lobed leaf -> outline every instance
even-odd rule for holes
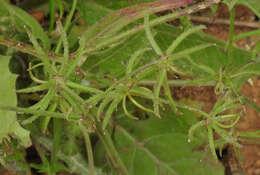
[[[17,76],[9,72],[9,63],[10,57],[0,55],[0,85],[1,83],[0,90],[0,106],[16,106],[17,104],[17,99],[15,91],[15,86],[16,78]],[[30,132],[21,127],[17,120],[16,115],[16,113],[12,111],[8,111],[1,108],[0,109],[0,144],[4,138],[8,138],[10,134],[14,134],[20,141],[20,142],[23,146],[28,147],[31,145]]]

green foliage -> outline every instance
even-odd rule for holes
[[[203,26],[193,27],[186,18],[182,20],[185,24],[183,28],[171,26],[165,22],[199,10],[204,7],[209,7],[220,2],[209,0],[177,10],[164,16],[154,16],[155,13],[184,6],[192,1],[165,1],[144,3],[125,1],[112,2],[107,0],[99,1],[71,1],[71,9],[63,21],[63,4],[58,0],[60,19],[56,24],[56,29],[52,29],[55,9],[53,1],[49,1],[50,14],[49,37],[38,23],[24,11],[3,1],[5,9],[1,9],[1,13],[8,16],[22,38],[29,38],[29,44],[18,42],[13,38],[0,37],[0,44],[10,48],[1,54],[15,54],[12,49],[29,54],[26,58],[28,65],[28,76],[31,80],[30,85],[16,92],[27,96],[29,107],[17,107],[15,87],[16,76],[10,73],[8,65],[10,57],[6,56],[0,56],[0,83],[5,85],[0,88],[0,137],[1,141],[13,134],[18,138],[20,144],[24,146],[30,146],[29,131],[22,128],[16,118],[15,112],[22,113],[20,122],[31,132],[31,136],[42,162],[41,164],[31,164],[31,166],[46,174],[55,174],[61,170],[65,170],[80,174],[194,174],[207,174],[220,175],[224,174],[223,166],[217,161],[216,148],[222,149],[223,145],[229,144],[235,147],[241,147],[240,139],[259,137],[259,133],[240,133],[235,131],[235,126],[242,114],[233,111],[243,107],[243,102],[247,102],[259,110],[257,106],[239,94],[238,90],[245,81],[252,76],[260,74],[259,63],[256,59],[258,48],[253,53],[233,47],[233,40],[257,34],[259,32],[253,32],[239,36],[234,36],[234,3],[240,3],[245,1],[225,1],[231,9],[229,42],[226,44],[202,33]],[[208,114],[197,105],[186,104],[183,100],[178,101],[171,95],[171,86],[203,86],[205,85],[215,86],[215,93],[220,97]],[[76,8],[88,26],[83,32],[75,33],[82,30],[75,24],[77,19],[73,18]],[[183,79],[170,78],[177,75],[189,78]],[[53,41],[55,31],[58,36],[57,41]],[[77,45],[72,36],[79,38]],[[215,133],[219,136],[217,140],[213,139]],[[19,100],[24,101],[23,96],[19,96]],[[95,165],[103,164],[102,169]],[[14,141],[9,139],[10,144]],[[88,158],[82,156],[86,154]]]
[[[219,175],[223,174],[223,167],[213,159],[211,154],[206,151],[192,151],[192,149],[196,149],[197,146],[201,144],[199,138],[194,142],[188,142],[187,132],[192,120],[192,114],[189,116],[187,111],[181,111],[185,114],[180,116],[170,112],[165,113],[163,119],[159,119],[152,116],[147,120],[141,121],[137,123],[132,120],[120,120],[115,133],[115,143],[123,160],[124,160],[129,169],[130,174],[135,174],[137,175],[145,173],[150,174],[202,174],[214,174]],[[189,167],[195,167],[190,170]]]

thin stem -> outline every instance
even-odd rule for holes
[[[40,84],[40,85],[27,88],[21,89],[16,90],[16,93],[32,93],[40,91],[46,90],[50,88],[52,84],[51,85],[50,81],[47,82],[43,84]]]
[[[45,70],[49,73],[51,74],[55,74],[55,72],[52,68],[49,60],[48,57],[39,44],[37,40],[31,32],[30,30],[25,27],[25,31],[26,30],[30,40],[38,53],[39,53],[41,61],[43,62]]]
[[[172,109],[175,113],[180,114],[180,113],[177,108],[176,105],[176,103],[173,98],[171,92],[168,82],[167,74],[165,71],[165,74],[163,84],[165,94],[168,99],[169,102]]]
[[[256,59],[258,52],[259,54],[260,46],[260,41],[258,41],[253,50],[252,54],[252,58],[253,60]]]
[[[58,2],[60,16],[58,17],[61,19],[63,15],[63,6],[61,0],[57,0],[57,4]]]
[[[64,28],[64,32],[67,32],[69,26],[71,22],[71,20],[75,11],[77,3],[77,0],[73,0],[72,6],[69,14],[66,19],[65,25]],[[61,49],[62,39],[60,36],[56,49],[55,48],[55,53],[59,53],[60,49]]]
[[[53,29],[54,25],[55,10],[55,4],[54,0],[49,0],[49,7],[50,15],[49,26],[48,33],[50,34]]]
[[[42,117],[40,124],[41,131],[42,133],[46,133],[48,126],[49,123],[51,118],[50,116],[46,116]],[[48,109],[48,111],[53,112],[55,111],[57,107],[57,103],[52,103]]]
[[[176,87],[183,86],[183,87],[190,86],[214,86],[216,85],[216,81],[214,79],[210,77],[211,78],[205,78],[190,80],[168,80],[169,87],[170,86]],[[153,80],[142,80],[137,83],[140,85],[154,85],[158,83],[157,81]]]
[[[0,45],[2,45],[8,47],[8,48],[12,48],[23,53],[25,53],[36,57],[40,59],[42,58],[42,56],[35,48],[28,44],[17,41],[10,38],[8,38],[2,35],[0,35]],[[48,57],[49,60],[54,60],[58,62],[62,62],[62,57],[63,56],[52,53],[49,53],[45,51],[44,51]]]
[[[150,26],[149,21],[149,14],[148,12],[144,19],[145,30],[147,38],[151,45],[153,49],[156,53],[157,55],[162,56],[163,54],[163,53],[159,46],[154,39]]]
[[[67,117],[66,114],[62,113],[46,111],[44,110],[40,110],[28,108],[15,107],[9,106],[5,106],[1,105],[0,108],[1,109],[5,110],[12,111],[19,113],[24,113],[37,115],[44,116],[48,116],[56,118],[60,118],[67,119],[67,118],[71,119],[80,119],[82,118],[81,115],[73,114],[71,114]]]
[[[201,110],[194,107],[183,105],[179,105],[177,106],[191,111],[197,112],[203,116],[204,117],[208,119],[211,119],[211,116],[207,113]]]
[[[117,168],[117,161],[113,155],[113,154],[108,144],[105,140],[104,135],[98,128],[96,131],[96,132],[103,145],[105,149],[107,154],[115,168]]]
[[[126,107],[126,97],[128,96],[124,96],[122,101],[122,105],[125,115],[130,118],[135,120],[139,120],[139,118],[134,116],[128,112],[127,108]]]
[[[81,85],[71,81],[66,81],[66,85],[71,88],[73,88],[81,91],[82,92],[94,93],[95,94],[104,93],[104,92],[98,89],[92,87],[86,86]]]
[[[230,15],[230,20],[229,35],[229,39],[227,47],[228,51],[228,53],[229,61],[232,57],[232,50],[233,44],[234,38],[233,40],[234,36],[234,29],[235,13],[235,9],[234,6],[231,10]]]
[[[63,57],[63,61],[61,65],[61,67],[59,72],[61,75],[65,75],[64,74],[67,69],[69,58],[69,45],[66,32],[63,27],[60,21],[57,21],[57,25],[59,32],[60,30],[61,35],[61,39],[63,43],[64,52]]]
[[[49,83],[43,80],[41,80],[35,77],[32,72],[31,61],[29,64],[29,69],[28,70],[30,78],[35,82],[41,84],[46,84]]]
[[[118,172],[120,174],[125,175],[129,175],[129,173],[123,162],[120,157],[117,151],[109,134],[107,131],[108,130],[103,130],[101,125],[98,122],[97,125],[97,132],[99,137],[104,144],[104,145],[109,156],[115,168]]]
[[[86,61],[87,57],[87,56],[84,55],[84,52],[86,40],[84,36],[84,34],[79,41],[79,47],[77,51],[76,51],[77,53],[75,58],[71,63],[67,70],[66,74],[65,75],[66,77],[70,77],[68,76],[75,70],[76,66],[79,66],[79,63],[83,61],[80,60],[85,59]]]
[[[127,96],[128,96],[128,97],[134,105],[141,109],[145,111],[145,112],[154,113],[154,111],[152,111],[152,110],[145,107],[137,102],[130,94],[129,92]]]
[[[88,159],[89,170],[91,175],[94,175],[95,174],[95,170],[94,161],[92,147],[91,142],[89,136],[88,130],[85,127],[82,122],[79,122],[79,125],[82,132],[83,133],[86,147]]]
[[[210,125],[209,127],[208,125],[208,137],[210,150],[212,154],[216,161],[218,160],[217,154],[216,154],[214,141],[213,130]]]
[[[256,30],[255,30],[243,33],[237,35],[233,38],[233,42],[234,41],[245,38],[258,35],[260,34],[260,30],[258,29]]]
[[[238,94],[240,95],[243,102],[247,104],[251,107],[257,112],[260,113],[260,107],[255,103],[243,95],[242,94]]]
[[[61,148],[62,131],[63,130],[62,127],[63,124],[61,119],[55,118],[53,120],[53,146],[52,150],[51,161],[53,164],[53,165],[57,162],[58,158],[57,156],[59,151]]]
[[[187,38],[187,36],[199,31],[206,28],[205,26],[199,25],[201,26],[197,26],[190,29],[184,32],[178,37],[177,38],[177,39],[173,41],[171,45],[170,45],[166,51],[167,56],[168,55],[172,54],[179,44],[186,38]]]
[[[194,133],[197,128],[201,127],[207,123],[205,122],[207,121],[203,120],[199,122],[198,122],[190,127],[189,131],[188,132],[189,140],[187,141],[191,142],[194,138]]]

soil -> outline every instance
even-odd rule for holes
[[[229,146],[225,149],[225,156],[222,160],[226,169],[226,175],[260,175],[260,144],[254,143],[242,142],[243,146],[240,150],[242,161],[239,161],[235,153],[233,148]],[[211,110],[217,98],[214,92],[214,87],[186,87],[184,88],[174,88],[173,91],[174,96],[178,99],[185,98],[189,98],[197,101],[201,101],[205,104],[202,109],[208,112]],[[236,127],[237,130],[242,132],[251,131],[255,131],[260,129],[260,119],[259,121],[260,114],[253,109],[247,105],[245,105],[245,114],[240,120]],[[253,102],[260,106],[260,77],[253,77],[247,82],[242,86],[240,92]],[[205,32],[221,40],[228,41],[229,31],[228,25],[222,24],[214,24],[214,19],[207,22],[207,28]],[[248,23],[254,23],[258,20],[255,16],[250,10],[245,7],[241,6],[236,6],[236,21],[245,21]],[[258,37],[251,37],[242,39],[235,42],[235,46],[250,50],[251,50],[259,39]],[[211,18],[219,19],[229,19],[229,15],[228,8],[222,4],[218,9],[216,16],[211,16]],[[253,30],[253,28],[239,26],[235,26],[235,35]],[[196,15],[208,15],[208,10]],[[194,20],[193,19],[194,23],[200,24]]]
[[[240,164],[234,152],[232,147],[227,147],[225,150],[225,156],[222,160],[227,170],[225,175],[260,175],[260,144],[246,143],[245,141],[243,148],[240,149],[241,155],[243,158],[242,164]],[[212,108],[217,99],[214,91],[214,87],[186,87],[184,88],[173,88],[173,95],[176,99],[187,98],[198,101],[202,101],[204,105],[203,105],[202,109],[208,113]],[[229,13],[227,7],[221,4],[217,11],[217,15],[212,16],[208,9],[195,15],[200,16],[208,16],[211,18],[215,18],[207,22],[206,21],[207,28],[205,32],[220,39],[225,41],[228,39],[229,31],[228,25],[224,24],[214,24],[214,19],[227,19],[229,18]],[[246,111],[244,116],[240,120],[236,127],[240,131],[255,131],[260,129],[260,119],[259,121],[260,114],[252,109],[247,104],[245,107]],[[241,89],[240,92],[259,106],[260,106],[260,78],[254,76],[250,82],[246,82]],[[258,20],[252,12],[248,9],[242,6],[236,6],[236,21],[256,22]],[[236,41],[235,44],[237,47],[241,47],[249,50],[253,48],[253,47],[260,38],[254,37],[248,38]],[[235,34],[237,34],[249,31],[254,29],[247,27],[235,26]],[[38,13],[31,12],[32,15],[38,18],[42,19],[42,14]],[[14,175],[4,170],[0,172],[1,175]],[[200,24],[200,22],[196,22],[196,20],[192,20],[196,24]],[[61,173],[62,175],[65,173]]]

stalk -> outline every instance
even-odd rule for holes
[[[97,128],[96,131],[98,135],[98,136],[103,143],[107,152],[108,155],[113,165],[120,175],[130,175],[128,171],[120,157],[117,151],[109,134],[107,130],[102,130],[101,128],[103,127],[99,124],[97,124]]]

